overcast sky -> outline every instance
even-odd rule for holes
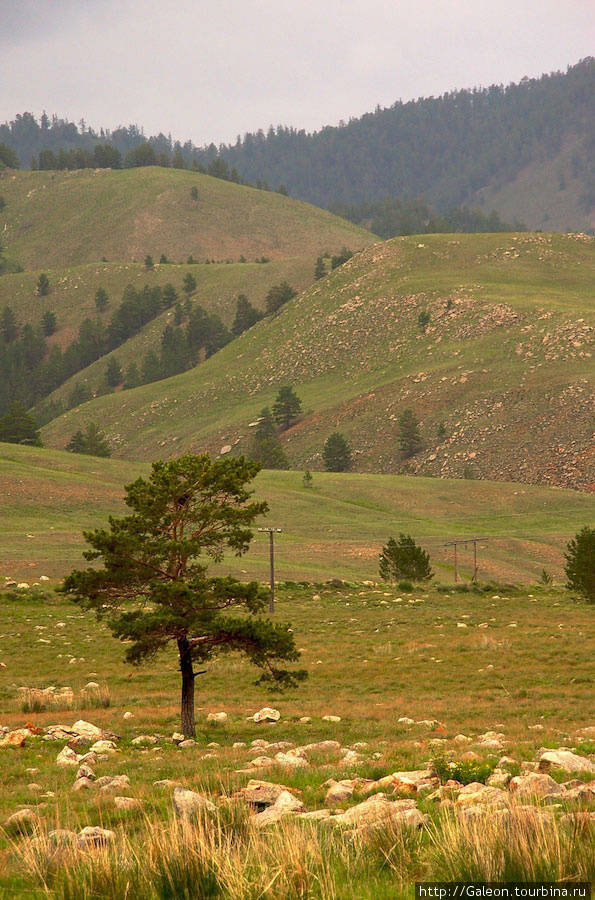
[[[93,127],[138,123],[149,133],[163,132],[199,144],[234,140],[237,134],[280,123],[313,130],[404,99],[440,94],[450,89],[515,81],[565,67],[595,52],[595,0],[290,0],[65,0],[0,0],[0,121],[26,110],[38,115],[44,110],[77,121],[82,117]]]

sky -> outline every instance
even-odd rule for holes
[[[148,134],[164,133],[199,145],[234,141],[237,135],[279,124],[314,130],[402,100],[444,93],[452,89],[506,83],[564,68],[595,52],[595,0],[229,0],[0,0],[0,122],[26,110],[38,116],[44,111],[98,128],[136,123]]]

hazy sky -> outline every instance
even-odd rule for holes
[[[595,53],[595,0],[291,0],[17,0],[0,0],[0,121],[26,110],[38,115],[44,110],[78,121],[83,116],[92,127],[137,123],[149,133],[163,132],[198,144],[234,140],[237,134],[282,123],[312,130],[405,99],[437,94],[455,88],[506,82],[564,67]]]

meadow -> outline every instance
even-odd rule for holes
[[[589,646],[594,609],[558,589],[532,587],[470,593],[426,587],[407,592],[385,584],[350,584],[280,586],[275,619],[291,622],[309,679],[299,687],[277,695],[254,683],[254,670],[233,655],[214,662],[197,681],[197,743],[182,748],[170,740],[179,727],[179,676],[173,651],[138,669],[123,663],[123,647],[109,635],[106,627],[50,592],[12,592],[2,597],[0,724],[13,729],[28,723],[36,729],[81,718],[117,736],[117,749],[91,765],[96,777],[126,774],[131,781],[115,792],[132,799],[127,808],[99,786],[73,791],[76,767],[57,767],[56,755],[65,742],[27,738],[24,748],[1,749],[0,823],[21,808],[32,810],[25,826],[6,825],[0,844],[0,896],[91,900],[96,897],[147,900],[202,897],[350,900],[412,896],[415,880],[570,880],[593,878],[594,825],[587,820],[594,800],[582,802],[583,819],[567,816],[576,810],[570,787],[590,779],[553,771],[556,781],[568,783],[569,795],[513,799],[506,816],[492,798],[473,815],[428,787],[416,793],[384,776],[453,764],[463,781],[484,782],[504,752],[509,775],[528,771],[543,748],[569,747],[594,760],[592,701],[594,671]],[[330,819],[287,818],[266,827],[237,794],[253,778],[284,785],[308,812],[326,809]],[[341,828],[340,817],[383,787],[391,801],[407,797],[425,818],[419,829],[389,821],[375,827]],[[26,710],[18,688],[72,688],[76,698],[91,679],[109,696],[109,706]],[[91,826],[114,831],[113,841],[96,849],[55,848],[50,830],[76,831]],[[209,797],[216,805],[191,825],[176,817],[171,796],[175,784]],[[278,750],[326,741],[338,742],[308,751],[308,764],[297,767],[273,758]],[[257,724],[246,717],[269,705],[281,713],[278,723]],[[336,780],[351,787],[339,803],[328,802],[327,791]],[[264,755],[272,758],[260,768],[249,761]],[[226,713],[223,721],[209,721],[209,713]],[[131,741],[147,734],[146,744]]]

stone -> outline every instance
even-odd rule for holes
[[[333,723],[337,723],[341,721],[341,717],[340,716],[332,715],[326,715],[322,717],[323,721],[325,721]]]
[[[320,809],[309,812],[298,814],[298,818],[308,820],[318,820],[329,819],[331,815],[331,809]]]
[[[503,807],[508,805],[509,801],[509,796],[505,791],[479,783],[471,783],[462,787],[459,791],[455,801],[455,806],[465,806],[488,805],[491,807]]]
[[[233,742],[232,749],[243,749],[247,747],[246,743],[242,741]]]
[[[200,812],[206,811],[212,813],[216,812],[216,806],[206,796],[181,787],[175,787],[173,794],[173,802],[176,813],[180,818],[186,818]]]
[[[72,791],[77,792],[84,790],[89,790],[93,788],[94,784],[92,780],[88,778],[83,776],[76,779],[72,787]]]
[[[88,826],[79,831],[77,840],[80,847],[85,848],[100,847],[112,843],[116,837],[114,832],[110,830],[95,826]]]
[[[470,743],[473,739],[461,733],[455,736],[453,740],[456,743],[462,745]]]
[[[338,741],[332,740],[324,740],[318,742],[312,743],[296,748],[296,753],[309,757],[310,754],[339,754],[341,751],[341,745]]]
[[[280,720],[281,716],[280,712],[273,708],[266,707],[255,713],[253,717],[251,717],[255,723],[276,722]]]
[[[74,750],[83,749],[89,746],[92,741],[87,737],[77,735],[68,740],[68,746]]]
[[[135,717],[134,716],[130,711],[126,711],[123,715],[123,719],[128,720],[129,720]]]
[[[325,804],[330,807],[334,807],[342,804],[353,796],[354,790],[353,784],[349,782],[334,782],[329,788],[325,796]]]
[[[37,812],[29,808],[23,808],[12,814],[4,823],[3,828],[9,832],[19,832],[25,834],[31,833],[39,822],[40,818]]]
[[[82,757],[77,754],[73,749],[66,745],[57,756],[56,760],[56,764],[61,767],[70,766],[78,766],[81,761]]]
[[[283,792],[295,793],[295,789],[291,789],[283,785],[275,783],[251,779],[246,786],[238,791],[234,796],[241,798],[246,802],[257,807],[265,808],[274,804]]]
[[[567,786],[565,792],[564,799],[577,800],[589,802],[595,802],[595,780],[587,783],[579,783],[571,787]]]
[[[97,682],[91,681],[84,686],[83,690],[94,690],[99,689],[100,685]]]
[[[275,755],[274,762],[279,765],[290,768],[295,768],[308,767],[309,764],[307,759],[300,755],[295,750],[291,750],[286,753],[284,752],[280,752]]]
[[[92,768],[88,765],[82,764],[79,768],[76,775],[77,779],[80,778],[86,778],[92,781],[94,781],[96,777],[94,772]]]
[[[275,802],[262,812],[253,817],[252,822],[256,825],[262,827],[274,823],[287,816],[306,812],[306,808],[302,802],[288,791],[282,791]]]
[[[207,716],[207,722],[213,722],[223,724],[228,720],[228,714],[225,712],[218,712],[216,713],[209,713]]]
[[[503,788],[507,787],[512,777],[511,773],[500,769],[495,769],[486,781],[486,785],[494,787]]]
[[[184,748],[188,748],[196,746],[196,741],[191,738],[187,738],[189,739],[185,739],[178,743],[178,747]]]
[[[30,735],[29,729],[18,729],[7,733],[5,737],[0,742],[0,748],[12,747],[17,748],[24,748],[26,740]]]
[[[103,730],[90,723],[83,720],[79,720],[70,728],[72,732],[77,735],[89,738],[91,740],[97,740],[101,738],[103,734]]]
[[[143,747],[145,746],[156,745],[158,742],[158,738],[153,735],[140,735],[131,741],[132,746],[139,746]]]
[[[124,774],[114,776],[103,776],[96,780],[95,784],[103,792],[111,790],[120,790],[128,788],[130,784],[130,778]]]
[[[425,789],[428,787],[437,787],[439,784],[439,780],[429,769],[423,770],[415,770],[392,773],[390,777],[395,791],[406,791],[414,793],[421,789]]]
[[[215,749],[220,747],[221,746],[219,743],[215,742],[211,742],[207,744],[207,748],[211,749]]]
[[[116,796],[114,799],[114,804],[117,809],[121,810],[140,809],[142,808],[142,803],[140,799],[135,798],[120,796]]]
[[[308,716],[304,716],[299,718],[299,723],[304,724],[308,724],[312,722],[312,718]]]
[[[153,786],[160,788],[172,788],[181,787],[180,783],[170,779],[164,779],[153,782]]]
[[[173,743],[178,744],[180,744],[183,740],[184,742],[184,736],[182,733],[174,732],[171,739]]]
[[[254,768],[265,768],[273,766],[275,762],[273,758],[265,756],[261,756],[249,761],[249,765]]]
[[[43,787],[37,783],[29,783],[27,786],[29,791],[33,793],[38,793],[42,791],[43,791]]]
[[[588,758],[580,756],[568,750],[562,750],[552,751],[548,750],[540,754],[538,762],[538,772],[548,772],[553,769],[560,769],[568,773],[595,774],[595,762],[590,761]]]
[[[99,753],[114,753],[118,752],[117,747],[114,741],[105,739],[97,741],[90,747],[90,752]]]
[[[330,819],[335,825],[373,826],[392,822],[420,827],[426,819],[418,810],[414,800],[410,799],[391,801],[382,793],[374,795],[361,803]]]
[[[517,776],[511,779],[509,783],[509,787],[510,791],[520,798],[543,797],[551,795],[561,795],[566,791],[548,775],[544,773],[528,773],[530,774]]]

